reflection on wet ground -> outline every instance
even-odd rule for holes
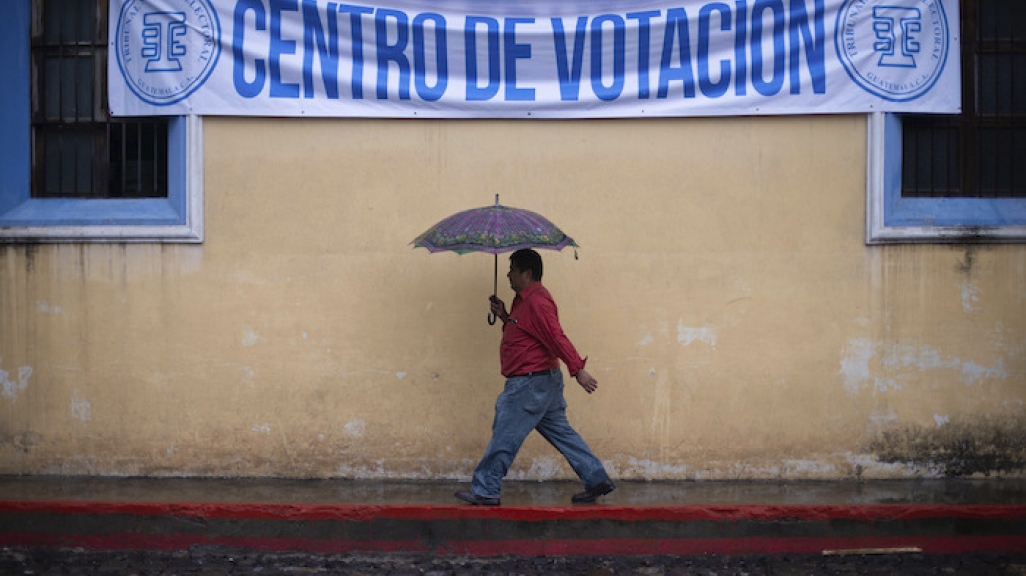
[[[434,505],[457,504],[452,492],[468,487],[465,481],[379,481],[261,479],[147,478],[0,476],[0,500],[112,501],[159,502],[239,502],[325,504]],[[618,489],[602,500],[607,505],[638,506],[722,505],[860,505],[883,504],[1026,504],[1026,479],[944,479],[928,480],[777,482],[685,481],[679,482],[617,482]],[[521,506],[560,506],[568,504],[571,495],[581,490],[579,483],[554,481],[542,482],[506,481],[503,486],[503,504]]]

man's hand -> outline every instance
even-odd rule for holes
[[[505,303],[495,295],[489,296],[491,314],[496,317],[504,323],[508,320],[509,316],[506,310]]]
[[[585,370],[581,369],[575,376],[578,382],[587,393],[592,394],[597,388],[598,381]]]

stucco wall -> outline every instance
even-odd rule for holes
[[[882,477],[1020,471],[1026,443],[1026,248],[1020,245],[865,246],[865,117],[830,117],[574,121],[460,121],[205,119],[205,243],[201,245],[81,244],[0,246],[0,473],[289,476],[376,478],[468,478],[488,439],[494,399],[502,387],[497,355],[499,329],[485,323],[493,266],[491,255],[431,255],[407,243],[448,213],[494,202],[536,210],[563,227],[583,246],[578,254],[545,252],[546,284],[560,303],[562,323],[601,385],[590,398],[568,377],[569,416],[615,477],[657,479]],[[569,478],[573,474],[554,450],[532,436],[511,471],[510,478]],[[513,297],[500,276],[500,297]]]

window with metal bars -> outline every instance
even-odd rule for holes
[[[32,198],[66,197],[81,198],[153,198],[168,196],[168,119],[159,117],[112,119],[108,111],[106,82],[108,21],[108,0],[33,0],[31,61],[32,65]]]
[[[958,116],[906,115],[902,116],[902,179],[901,196],[909,198],[941,197],[1026,198],[1026,0],[961,0],[961,16],[962,113]]]

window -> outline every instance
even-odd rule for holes
[[[1026,197],[1026,163],[1014,160],[1026,158],[1026,3],[991,0],[962,1],[962,35],[963,113],[959,116],[907,116],[902,118],[903,140],[903,164],[902,195],[908,197]]]
[[[956,116],[938,115],[871,115],[869,122],[869,136],[867,236],[869,242],[990,240],[995,241],[1026,241],[1026,136],[1026,3],[1003,0],[962,0],[960,15],[961,25],[962,113]]]
[[[107,22],[107,0],[34,0],[31,59],[33,95],[32,102],[33,152],[32,197],[84,197],[88,198],[167,197],[167,157],[168,121],[165,117],[110,119],[106,104]]]
[[[108,0],[15,0],[0,24],[0,68],[9,71],[8,84],[0,95],[0,142],[4,153],[0,163],[0,241],[202,241],[201,121],[197,118],[110,118],[107,109],[106,81],[107,61]]]

